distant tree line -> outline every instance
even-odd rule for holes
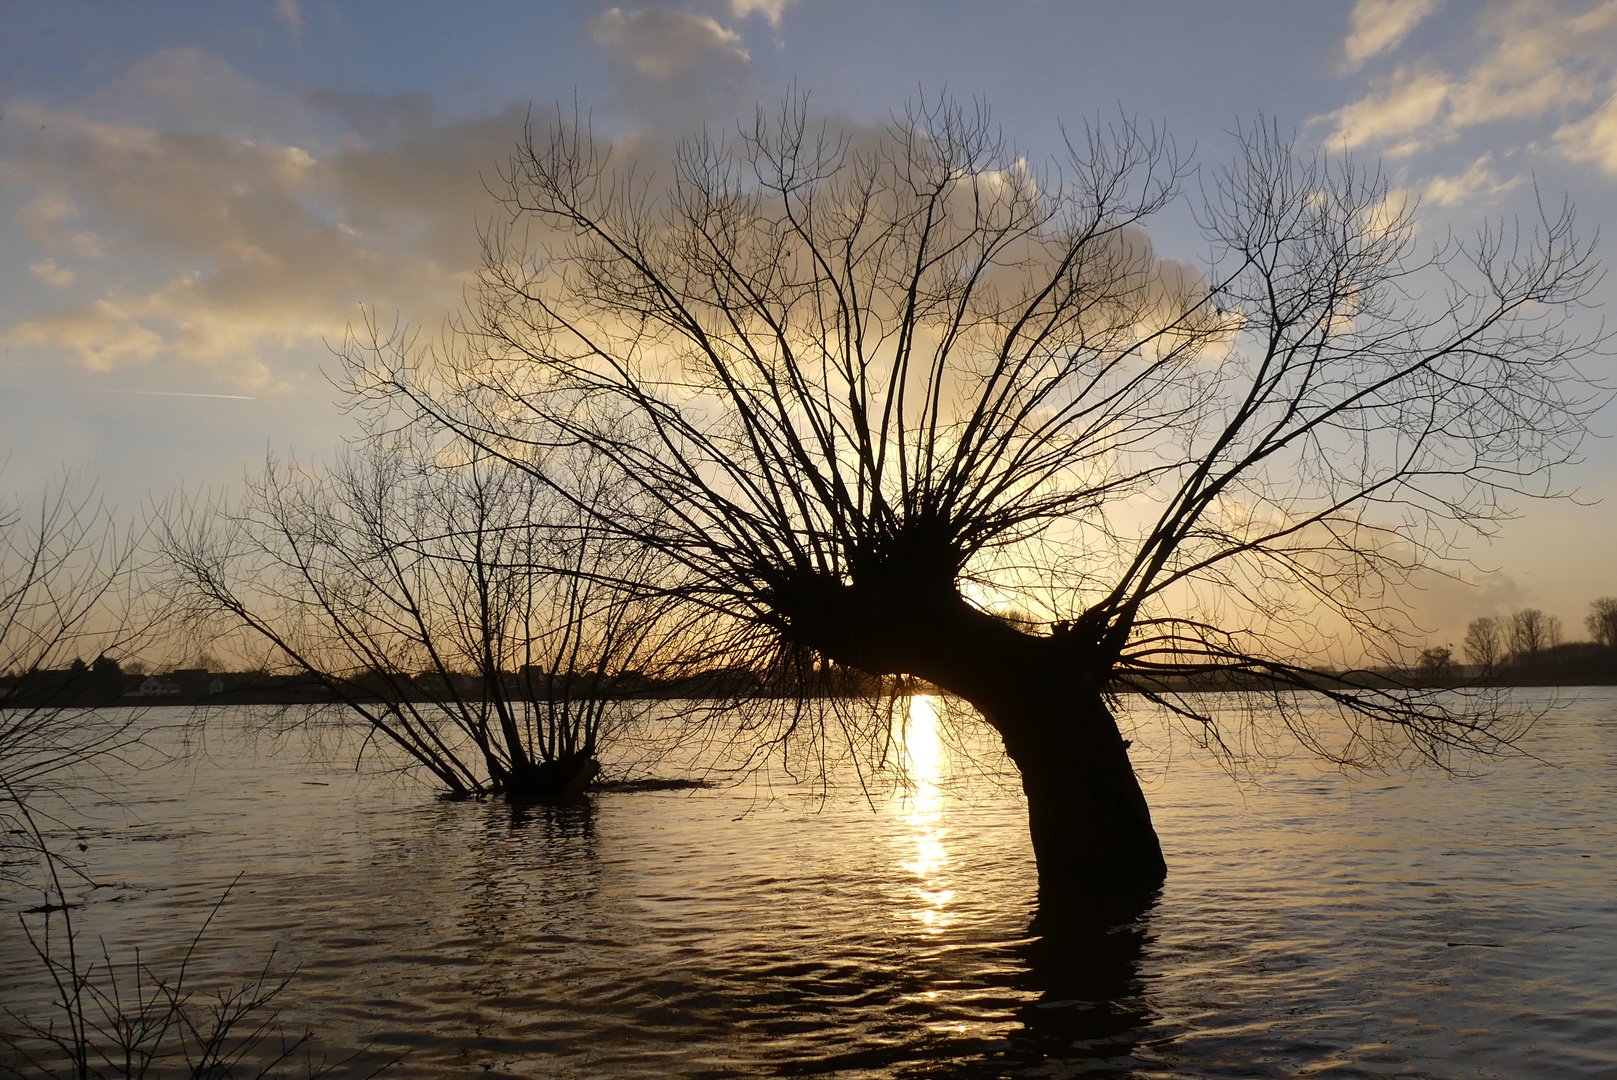
[[[1536,608],[1521,609],[1507,616],[1486,616],[1471,621],[1464,642],[1465,657],[1481,677],[1505,679],[1553,677],[1578,681],[1607,681],[1617,677],[1617,597],[1602,597],[1591,602],[1584,622],[1591,640],[1584,642],[1565,642],[1561,620]],[[1452,667],[1452,653],[1448,648],[1423,649],[1419,669],[1423,674],[1440,675]]]

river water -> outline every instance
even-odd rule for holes
[[[351,758],[311,759],[299,743],[245,738],[253,710],[215,714],[197,753],[88,781],[56,839],[76,847],[95,886],[69,885],[80,932],[158,964],[178,954],[232,880],[241,875],[193,959],[193,979],[232,981],[257,973],[269,952],[292,980],[280,999],[284,1023],[372,1063],[403,1054],[388,1076],[711,1077],[754,1075],[1132,1077],[1617,1077],[1617,690],[1578,690],[1536,726],[1519,755],[1464,780],[1432,772],[1345,776],[1295,755],[1242,782],[1194,752],[1157,753],[1144,772],[1171,873],[1159,900],[1135,925],[1029,936],[1035,881],[1020,794],[1002,759],[944,737],[925,698],[911,709],[906,784],[805,789],[778,775],[697,791],[602,792],[580,807],[516,810],[498,801],[444,803],[415,781],[354,769]],[[40,896],[12,887],[0,916],[0,982],[7,1007],[39,1016],[47,991],[13,916]]]

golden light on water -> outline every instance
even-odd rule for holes
[[[932,697],[915,696],[908,699],[900,733],[907,788],[898,795],[897,806],[901,820],[909,827],[914,856],[903,860],[901,866],[915,878],[913,887],[917,905],[908,913],[931,933],[939,932],[954,921],[948,908],[955,891],[947,886],[949,855],[944,843],[948,835],[940,788],[948,762],[940,732],[940,721]]]

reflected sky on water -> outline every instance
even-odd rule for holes
[[[913,855],[901,865],[915,877],[915,895],[918,903],[909,914],[930,932],[939,934],[953,924],[948,905],[955,895],[949,875],[949,858],[945,843],[948,834],[945,803],[939,788],[949,762],[939,727],[941,720],[931,697],[911,697],[899,721],[901,729],[901,763],[907,784],[894,799],[895,809],[913,837]]]
[[[1506,761],[1472,781],[1427,774],[1345,777],[1292,757],[1254,784],[1237,785],[1213,763],[1182,752],[1154,758],[1149,792],[1171,873],[1155,907],[1121,926],[1065,924],[1033,937],[1034,876],[1018,785],[988,742],[956,728],[933,699],[917,698],[900,717],[899,779],[845,777],[822,799],[773,776],[767,800],[752,785],[693,791],[600,794],[581,807],[512,807],[498,801],[442,803],[414,783],[356,775],[347,759],[310,765],[296,743],[252,743],[233,734],[244,715],[218,716],[206,756],[123,776],[126,795],[88,798],[76,829],[88,871],[107,888],[81,889],[81,924],[116,951],[138,944],[153,963],[175,958],[228,882],[244,874],[212,929],[198,975],[231,981],[253,973],[271,948],[294,978],[285,996],[287,1023],[314,1028],[333,1050],[373,1044],[376,1057],[407,1052],[396,1076],[690,1076],[1617,1077],[1617,691],[1592,689],[1534,730],[1531,758]],[[37,1008],[42,985],[9,913],[0,913],[0,983],[9,1007]],[[34,900],[13,892],[10,912]]]

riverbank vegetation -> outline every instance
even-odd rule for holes
[[[433,671],[381,673],[363,669],[336,689],[321,674],[282,664],[283,670],[232,670],[216,663],[209,667],[160,666],[160,670],[86,678],[71,668],[50,670],[32,684],[0,676],[0,699],[9,694],[19,705],[32,702],[33,686],[46,686],[54,697],[84,708],[114,705],[142,708],[253,705],[324,707],[353,700],[364,706],[403,703],[441,708],[459,699],[480,700],[484,697],[483,674],[464,670],[445,677]],[[1491,688],[1617,685],[1617,648],[1598,640],[1558,641],[1528,653],[1492,653],[1493,660],[1479,659],[1469,648],[1462,659],[1449,647],[1422,648],[1414,663],[1319,670],[1320,687]],[[615,702],[744,702],[837,694],[853,698],[882,700],[904,693],[937,689],[924,683],[869,677],[831,685],[822,680],[803,682],[779,673],[726,665],[662,676],[635,669],[618,672],[610,681]],[[1241,676],[1221,667],[1201,673],[1180,673],[1160,680],[1161,686],[1188,693],[1271,691],[1293,686],[1256,672]],[[493,693],[519,699],[540,684],[560,698],[580,698],[591,693],[597,681],[594,673],[561,673],[548,676],[520,670],[501,670]],[[1118,685],[1111,692],[1126,697],[1139,691]],[[102,659],[103,668],[117,668],[116,662]],[[1472,624],[1504,621],[1489,616]]]

